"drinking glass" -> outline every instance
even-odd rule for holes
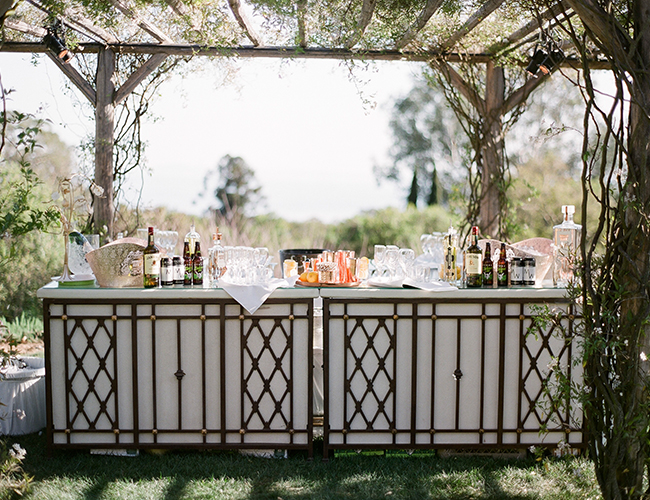
[[[415,251],[409,248],[405,248],[399,250],[401,268],[402,266],[404,276],[412,278],[414,269],[413,270],[415,259]]]
[[[400,260],[399,247],[392,245],[388,245],[386,248],[386,259],[388,270],[389,276],[391,280],[395,279],[400,273],[400,269],[399,262]]]
[[[385,245],[374,245],[374,263],[376,271],[377,277],[382,277],[384,269],[386,257],[386,251],[387,249]]]

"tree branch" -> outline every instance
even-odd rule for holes
[[[608,14],[598,3],[593,0],[564,0],[579,16],[583,25],[590,31],[590,37],[601,49],[605,54],[609,54],[614,60],[620,61],[629,64],[628,49],[633,43],[629,35],[612,14]]]

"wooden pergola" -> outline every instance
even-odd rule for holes
[[[517,9],[514,0],[486,0],[474,12],[463,9],[453,17],[441,13],[442,0],[422,0],[419,11],[406,16],[400,33],[382,39],[376,35],[387,13],[381,11],[382,4],[376,0],[363,0],[355,3],[343,19],[350,26],[334,36],[323,36],[313,18],[317,16],[304,0],[298,0],[289,19],[271,19],[255,1],[245,6],[238,0],[210,3],[210,8],[219,13],[224,38],[238,43],[220,44],[195,43],[190,35],[204,29],[205,12],[181,0],[166,0],[167,7],[136,8],[130,0],[107,0],[108,10],[103,16],[112,16],[124,24],[121,30],[105,26],[79,2],[73,0],[60,12],[53,13],[42,0],[17,0],[0,0],[0,14],[3,18],[5,41],[0,44],[0,52],[46,53],[94,107],[96,124],[95,139],[95,181],[106,190],[106,198],[94,200],[94,220],[96,227],[107,226],[109,235],[113,235],[113,157],[115,109],[169,56],[256,57],[272,58],[413,61],[426,62],[441,73],[478,112],[490,119],[487,134],[492,136],[484,154],[481,214],[483,230],[491,234],[500,210],[491,173],[496,172],[503,160],[503,142],[501,122],[505,115],[526,101],[531,92],[547,79],[549,75],[530,78],[506,97],[503,59],[514,56],[524,65],[541,35],[575,14],[571,7],[574,0],[559,1],[533,18],[528,14],[511,14]],[[73,30],[79,41],[73,48],[75,52],[96,55],[97,66],[95,82],[89,81],[75,68],[75,61],[65,64],[43,43],[47,24],[54,14],[68,30]],[[485,95],[479,95],[454,67],[454,63],[475,63],[485,67]],[[116,54],[149,55],[148,59],[120,85],[116,86]],[[566,58],[561,62],[562,66],[579,68],[582,63],[565,45]],[[494,21],[513,28],[506,36],[491,29]],[[591,68],[605,67],[607,63],[594,52]],[[268,28],[281,24],[281,29]]]

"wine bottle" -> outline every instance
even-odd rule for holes
[[[148,227],[148,243],[143,252],[144,270],[144,288],[152,288],[160,286],[160,261],[161,256],[160,251],[154,241],[154,227]]]
[[[483,269],[483,286],[489,288],[493,287],[494,281],[494,271],[493,262],[491,256],[491,246],[489,242],[486,242],[486,248],[484,256],[482,265]]]
[[[497,263],[497,285],[500,287],[508,287],[508,262],[506,258],[506,248],[505,243],[501,243],[500,254],[499,259]]]
[[[184,286],[191,286],[193,281],[193,262],[192,257],[190,253],[189,241],[184,241],[183,261],[184,265]]]
[[[203,259],[201,255],[200,242],[196,240],[194,254],[192,259],[193,261],[193,285],[203,285]]]
[[[481,287],[483,274],[482,266],[482,251],[478,243],[478,236],[479,230],[477,226],[472,226],[471,233],[470,245],[465,252],[465,263],[466,283],[467,287]]]

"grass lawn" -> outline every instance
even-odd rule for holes
[[[354,499],[365,500],[381,498],[397,499],[596,499],[600,497],[591,462],[583,458],[543,459],[497,459],[486,457],[463,457],[441,458],[433,454],[416,456],[392,453],[379,455],[347,454],[322,463],[319,456],[312,462],[301,456],[278,459],[251,457],[229,452],[170,452],[160,455],[143,453],[135,457],[114,457],[91,455],[87,452],[55,452],[48,458],[44,434],[11,438],[8,443],[18,442],[28,451],[22,467],[33,477],[32,489],[24,498],[43,500],[90,499],[141,499],[162,500],[185,499]]]

